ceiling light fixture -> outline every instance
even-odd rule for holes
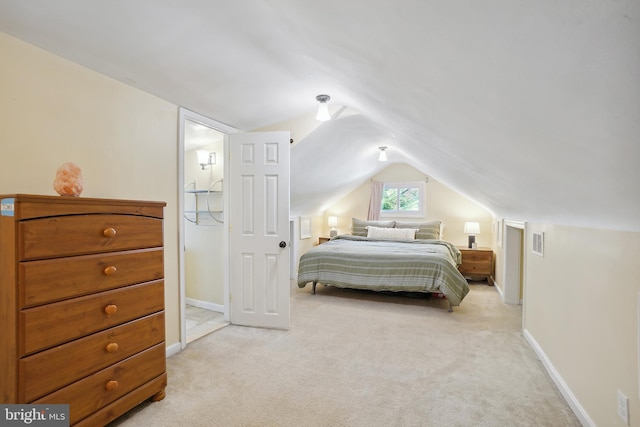
[[[328,106],[327,102],[330,100],[330,96],[321,94],[316,96],[316,99],[319,103],[318,111],[316,116],[316,120],[321,121],[327,121],[331,119],[331,117],[328,110]]]
[[[386,162],[388,160],[387,158],[386,149],[389,147],[385,146],[380,146],[379,148],[380,152],[379,154],[378,161],[382,162]]]

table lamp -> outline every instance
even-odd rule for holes
[[[468,248],[471,248],[475,246],[475,235],[480,233],[480,227],[478,222],[465,222],[464,229],[464,233],[469,235],[468,238]]]

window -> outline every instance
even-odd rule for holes
[[[425,187],[425,182],[399,182],[397,183],[385,183],[383,189],[380,211],[380,216],[407,217],[425,217],[424,201]]]

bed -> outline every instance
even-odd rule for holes
[[[439,238],[439,233],[434,230],[441,225],[432,222],[419,224],[411,223],[398,223],[394,221],[374,222],[359,221],[354,219],[351,235],[340,235],[307,251],[300,259],[297,282],[301,289],[311,282],[314,295],[318,283],[329,286],[378,291],[440,293],[447,297],[450,312],[453,306],[458,306],[469,291],[468,283],[456,267],[461,263],[461,252],[452,244]],[[404,232],[385,230],[381,233],[379,228],[409,230]]]

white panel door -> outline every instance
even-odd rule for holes
[[[233,324],[271,328],[288,329],[290,319],[289,246],[289,179],[290,139],[289,132],[269,132],[265,133],[241,133],[230,135],[229,200],[230,292],[230,320]]]

